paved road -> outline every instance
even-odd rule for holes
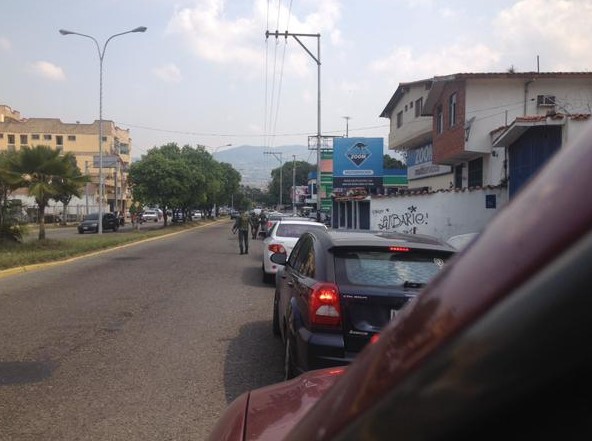
[[[262,241],[251,242],[250,255],[239,256],[237,240],[230,232],[230,221],[225,221],[165,238],[143,243],[39,271],[0,279],[0,440],[200,440],[206,437],[214,423],[230,401],[246,390],[280,381],[282,377],[282,348],[271,332],[271,311],[273,288],[262,284],[260,266]]]

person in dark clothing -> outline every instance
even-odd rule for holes
[[[232,228],[232,232],[234,233],[238,232],[240,254],[248,254],[248,247],[249,222],[249,217],[247,212],[243,211],[235,220],[235,222]]]
[[[259,229],[259,219],[258,215],[254,212],[252,212],[250,216],[250,218],[251,236],[253,240],[257,239],[257,237]]]

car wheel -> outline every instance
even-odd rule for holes
[[[278,295],[277,290],[274,296],[273,311],[272,330],[274,335],[276,336],[280,336],[279,316],[278,307]]]
[[[288,380],[295,377],[294,372],[292,353],[292,344],[290,338],[286,330],[285,350],[284,365],[284,380]]]

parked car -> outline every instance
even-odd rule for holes
[[[145,222],[149,221],[158,222],[159,218],[159,214],[157,210],[144,210],[141,216],[143,221]]]
[[[180,210],[174,210],[172,214],[172,216],[171,221],[174,223],[181,223],[186,222],[186,217],[184,211]]]
[[[417,439],[426,440],[591,439],[592,355],[590,350],[592,307],[592,204],[588,203],[592,164],[592,125],[588,132],[559,152],[480,233],[478,239],[458,253],[406,308],[383,329],[376,343],[368,345],[348,367],[310,371],[293,380],[246,392],[231,403],[208,438],[217,441],[311,440],[315,441]]]
[[[78,224],[77,228],[80,235],[86,232],[91,232],[98,233],[99,227],[98,218],[99,220],[99,213],[91,213],[84,216],[82,221]],[[119,229],[119,220],[114,213],[102,213],[102,230],[112,230],[115,232]]]
[[[203,215],[201,211],[199,210],[193,210],[191,214],[192,221],[193,220],[197,220],[202,219]]]
[[[355,231],[327,230],[323,223],[323,228],[305,232],[298,240],[286,263],[286,254],[275,253],[269,258],[276,264],[286,264],[276,282],[273,311],[273,332],[281,337],[285,347],[285,379],[309,370],[348,364],[401,310],[444,266],[447,260],[455,254],[454,248],[432,236]]]
[[[274,211],[268,212],[261,210],[259,214],[260,220],[261,218],[260,228],[258,233],[258,237],[265,239],[271,230],[275,222],[285,217],[284,213]]]
[[[235,209],[231,209],[229,212],[230,214],[230,218],[232,219],[236,219],[240,214],[240,212],[239,211]]]
[[[286,261],[298,239],[306,230],[317,229],[327,230],[326,226],[320,223],[307,220],[287,217],[283,217],[278,220],[273,222],[270,233],[264,240],[262,258],[262,269],[263,281],[270,284],[274,279],[275,275],[278,271],[279,265],[271,261],[271,256],[276,253],[281,253],[285,255]]]

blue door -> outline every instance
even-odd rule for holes
[[[529,128],[516,142],[509,147],[509,195],[511,199],[543,166],[559,149],[561,145],[561,126],[542,126]]]

